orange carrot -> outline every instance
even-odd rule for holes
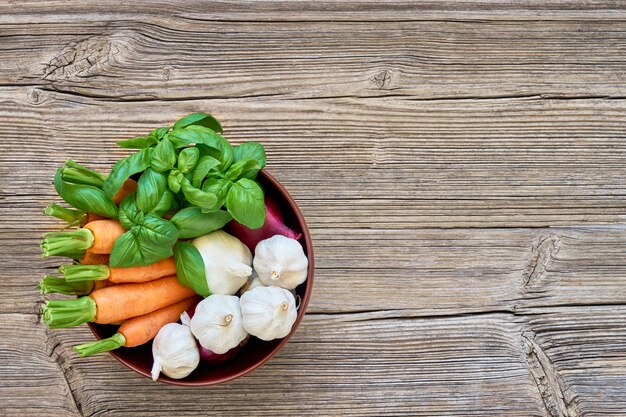
[[[98,281],[96,280],[94,281],[93,282],[93,291],[110,286],[115,284],[112,283],[108,280],[102,280]]]
[[[82,259],[86,250],[95,254],[109,254],[117,238],[122,235],[125,231],[117,221],[108,219],[109,220],[98,220],[85,224],[82,229],[68,231],[48,233],[44,235],[41,245],[42,252],[45,257],[50,256],[67,256],[76,259]]]
[[[111,337],[93,342],[75,346],[74,349],[83,357],[116,349],[120,347],[133,347],[145,344],[154,338],[164,325],[178,321],[180,316],[194,301],[194,296],[144,315],[132,318],[127,320],[119,327],[118,332]]]
[[[93,213],[87,213],[87,219],[86,223],[92,222],[98,220],[106,220],[109,218]]]
[[[113,285],[93,291],[89,296],[66,300],[52,300],[47,302],[43,312],[44,321],[52,328],[75,326],[89,321],[101,324],[109,324],[130,318],[146,314],[169,305],[176,303],[195,294],[193,290],[180,284],[175,275],[148,282]]]
[[[145,282],[164,277],[176,274],[176,265],[173,257],[170,257],[149,265],[145,266],[122,268],[110,268],[110,272],[109,281],[116,283]]]
[[[118,206],[120,202],[130,194],[137,191],[137,182],[131,179],[127,179],[123,184],[119,191],[114,195],[112,199]]]
[[[93,245],[87,250],[95,254],[109,254],[116,239],[125,232],[124,228],[115,220],[97,220],[86,224],[82,227],[91,231],[93,236]]]
[[[173,256],[146,266],[131,267],[125,268],[112,268],[105,264],[95,265],[64,265],[60,267],[60,271],[68,282],[95,281],[108,280],[112,283],[134,283],[145,282],[176,274],[176,266]]]
[[[109,259],[109,255],[103,254],[95,254],[90,251],[86,251],[84,255],[79,262],[83,265],[91,265],[108,264]]]

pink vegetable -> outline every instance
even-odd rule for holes
[[[271,237],[278,234],[297,240],[302,236],[286,226],[283,222],[278,205],[272,200],[266,197],[265,199],[266,213],[266,217],[264,225],[258,229],[251,229],[233,220],[227,224],[227,231],[235,236],[239,239],[254,253],[255,247],[260,241]]]
[[[241,349],[245,345],[249,338],[249,336],[240,343],[240,344],[223,354],[217,354],[201,346],[199,342],[196,340],[197,345],[200,353],[200,359],[203,363],[214,366],[221,364],[227,361],[235,356]]]

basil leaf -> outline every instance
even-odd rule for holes
[[[161,196],[159,201],[150,212],[149,214],[159,217],[163,217],[169,210],[176,207],[176,201],[175,196],[173,192],[166,188]]]
[[[192,173],[192,178],[191,182],[194,187],[199,188],[202,184],[203,179],[206,177],[210,170],[214,168],[220,164],[220,161],[210,156],[203,156],[199,158],[199,159],[197,164]]]
[[[256,182],[246,178],[243,178],[234,183],[228,193],[226,200],[226,207],[235,220],[244,225],[252,229],[256,229],[262,227],[264,223],[266,214],[264,200],[264,194],[262,189]]]
[[[211,213],[202,213],[199,207],[188,207],[179,211],[172,217],[171,222],[178,228],[178,237],[181,239],[193,238],[204,235],[224,227],[233,217],[228,212],[221,210],[215,211]]]
[[[199,150],[195,147],[190,147],[182,150],[178,157],[178,168],[181,172],[186,173],[191,171],[196,165],[198,161],[199,157]]]
[[[118,161],[113,167],[110,174],[105,180],[102,188],[109,197],[113,197],[120,189],[125,181],[133,174],[143,171],[150,165],[150,161],[153,149],[151,148],[146,148]]]
[[[137,207],[144,212],[150,212],[157,204],[166,188],[167,182],[167,177],[165,173],[158,173],[148,167],[141,175],[138,181],[136,200]]]
[[[208,297],[211,293],[208,287],[204,262],[199,252],[194,245],[189,242],[178,241],[174,248],[174,255],[176,267],[176,273],[179,283],[194,290],[198,294],[204,297]]]
[[[135,193],[130,193],[120,204],[118,215],[118,220],[124,229],[131,229],[133,225],[138,224],[142,224],[144,219],[144,215],[137,207],[135,200]]]
[[[183,128],[192,125],[197,125],[207,127],[217,132],[222,132],[223,130],[221,125],[218,120],[213,117],[212,115],[204,113],[194,113],[186,116],[180,119],[175,123],[173,127],[174,129]]]
[[[204,182],[202,189],[204,192],[211,193],[216,195],[217,199],[216,207],[218,208],[222,207],[225,203],[228,193],[233,184],[232,181],[220,178],[215,179],[209,179]]]
[[[233,150],[230,144],[225,138],[208,128],[200,126],[193,125],[183,129],[175,129],[168,133],[168,137],[176,148],[186,147],[192,145],[204,145],[205,149],[203,153],[203,148],[199,147],[202,156],[207,155],[212,156],[219,160],[223,169],[228,168],[234,159]]]
[[[111,218],[117,218],[118,208],[111,198],[106,195],[104,191],[99,188],[90,185],[66,183],[61,176],[61,169],[56,171],[54,179],[54,185],[56,190],[60,197],[64,199],[69,204],[75,208],[88,212]]]
[[[167,133],[169,130],[169,128],[167,127],[163,127],[155,129],[154,130],[150,132],[149,136],[156,138],[157,140],[161,140]]]
[[[260,143],[254,142],[247,142],[241,144],[237,146],[233,149],[235,162],[248,159],[253,159],[257,161],[261,169],[266,166],[266,155],[264,147]]]
[[[150,135],[145,137],[137,137],[125,140],[117,141],[116,144],[121,147],[126,148],[137,149],[141,149],[148,148],[158,143],[158,139],[155,137]]]
[[[172,144],[169,140],[165,139],[159,142],[155,148],[151,158],[150,165],[154,171],[159,172],[163,172],[172,169],[175,165],[177,157],[175,150]]]
[[[231,165],[224,175],[224,177],[232,181],[234,181],[240,178],[244,178],[255,179],[261,167],[256,159],[247,159],[238,161]]]
[[[181,187],[181,183],[184,178],[184,176],[179,170],[175,169],[174,169],[172,170],[171,170],[168,176],[167,181],[169,189],[175,193],[179,192]]]
[[[215,210],[219,209],[219,206],[215,207],[218,201],[216,194],[206,192],[194,187],[193,186],[188,179],[184,178],[181,182],[181,188],[185,197],[187,201],[196,206],[203,208]]]
[[[161,246],[166,246],[169,250],[171,256],[171,246],[178,240],[178,230],[172,222],[152,215],[145,215],[141,227],[138,232],[143,242]]]
[[[173,252],[171,245],[157,244],[146,240],[145,235],[151,232],[150,230],[140,225],[135,225],[132,229],[126,232],[116,239],[111,252],[109,262],[111,267],[124,267],[145,266],[166,258],[172,256]]]

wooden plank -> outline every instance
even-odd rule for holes
[[[403,310],[398,316],[425,316],[498,311],[527,312],[536,307],[566,305],[623,303],[626,298],[626,266],[622,259],[626,243],[626,228],[554,228],[550,229],[454,229],[448,230],[314,229],[316,262],[314,294],[309,308],[311,312],[335,313],[340,312]],[[52,230],[60,224],[37,214],[23,219],[36,230],[3,231],[0,250],[6,255],[4,285],[0,312],[36,313],[42,299],[34,288],[44,274],[56,273],[55,268],[67,260],[53,257],[43,262],[39,257],[39,234],[41,230]]]
[[[526,364],[520,341],[521,325],[513,321],[514,316],[505,314],[431,320],[371,320],[365,315],[307,315],[294,338],[268,363],[247,376],[224,385],[194,389],[162,386],[136,375],[106,355],[82,359],[69,352],[69,344],[77,342],[82,333],[73,329],[52,331],[49,336],[59,342],[65,358],[71,365],[67,371],[70,379],[80,376],[75,393],[85,415],[190,416],[209,412],[224,416],[253,415],[257,416],[308,415],[380,416],[385,415],[429,416],[434,414],[453,416],[547,416],[537,388]],[[158,397],[158,408],[153,404]]]
[[[55,344],[47,338],[44,327],[33,314],[0,314],[0,416],[30,415],[45,416],[74,416],[79,415],[68,381],[64,378],[62,369],[68,365],[65,356],[61,355]]]
[[[114,140],[146,132],[155,126],[166,125],[182,115],[198,109],[213,111],[225,124],[228,137],[235,143],[246,140],[262,141],[268,150],[269,168],[299,201],[312,227],[390,228],[453,227],[506,227],[613,223],[623,221],[626,166],[626,143],[624,139],[626,100],[478,100],[469,105],[465,100],[424,102],[379,98],[355,100],[284,100],[258,99],[167,101],[114,103],[92,98],[43,91],[38,104],[28,103],[29,88],[9,87],[0,89],[0,133],[17,152],[0,155],[2,179],[17,190],[3,195],[7,208],[41,205],[32,192],[54,194],[49,181],[58,163],[69,157],[107,171],[114,161],[129,152],[114,146]],[[324,123],[312,123],[312,117]],[[21,175],[28,166],[28,175]]]
[[[547,401],[552,404],[553,415],[566,416],[581,416],[622,415],[626,414],[626,398],[623,393],[626,382],[626,307],[622,306],[588,307],[577,309],[544,309],[541,314],[530,316],[528,323],[529,330],[523,336],[533,371],[538,377],[545,370],[553,377],[556,396],[545,391]]]
[[[175,15],[130,12],[112,14],[77,14],[47,14],[36,23],[37,34],[33,36],[33,26],[20,23],[18,15],[0,25],[7,46],[0,48],[0,85],[33,86],[89,96],[141,101],[199,99],[204,98],[269,97],[287,99],[391,97],[415,100],[515,97],[624,97],[626,73],[623,63],[616,58],[626,54],[626,29],[610,19],[600,21],[540,21],[517,23],[509,21],[359,21],[263,22],[256,21],[212,22],[188,17],[185,13]]]

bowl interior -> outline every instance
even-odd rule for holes
[[[284,188],[268,173],[261,171],[258,176],[258,180],[264,189],[266,196],[274,201],[280,208],[285,224],[295,231],[302,234],[300,241],[309,260],[308,279],[296,289],[297,294],[301,297],[301,301],[297,319],[290,334],[285,338],[267,342],[251,337],[249,341],[235,357],[218,366],[211,366],[201,363],[197,369],[184,379],[177,380],[161,375],[158,381],[177,385],[188,386],[209,385],[224,382],[245,374],[251,371],[265,362],[283,346],[295,331],[303,317],[310,298],[314,273],[313,251],[311,237],[302,214],[292,198]],[[152,342],[133,348],[120,348],[111,352],[114,357],[135,371],[149,378],[152,365]],[[89,327],[98,339],[109,337],[116,332],[118,326],[101,325],[89,323]]]

